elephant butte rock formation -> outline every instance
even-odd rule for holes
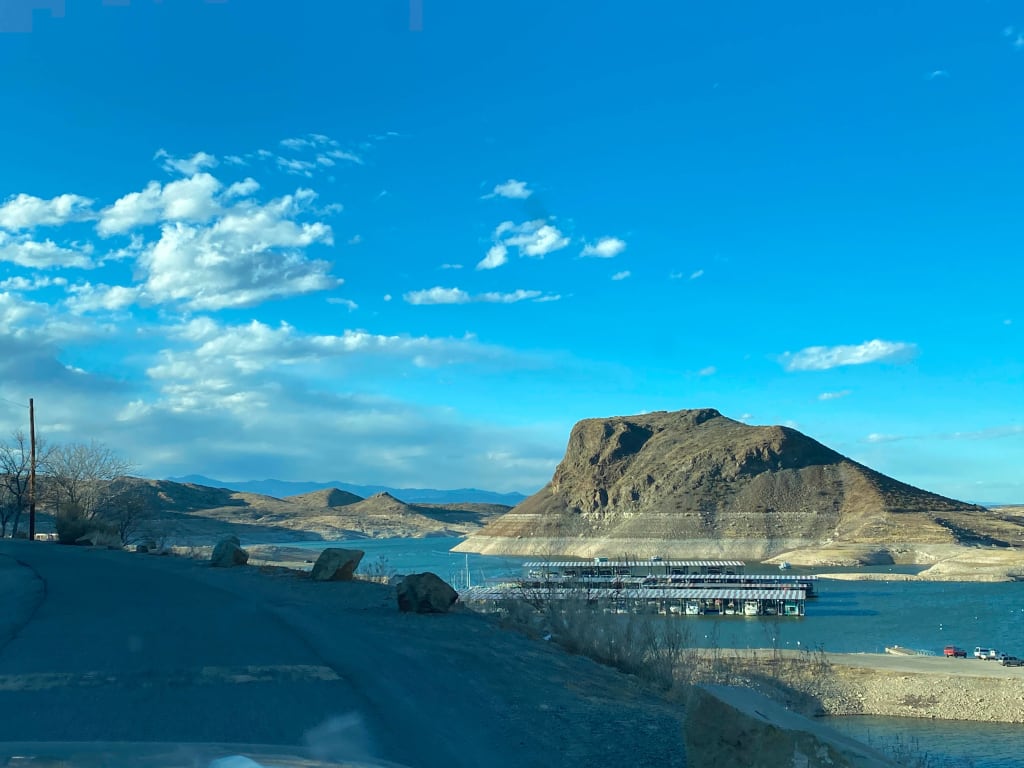
[[[1009,544],[1001,536],[1020,536],[1020,531],[983,508],[917,489],[856,463],[794,429],[780,426],[750,426],[725,417],[711,408],[579,421],[573,428],[564,457],[548,485],[460,544],[456,551],[525,555],[725,557],[762,560],[794,549],[827,548],[853,544],[896,549],[903,545]]]

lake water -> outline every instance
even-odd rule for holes
[[[688,623],[698,644],[759,649],[775,645],[782,648],[821,647],[830,652],[884,652],[885,646],[895,645],[937,653],[950,643],[970,650],[979,644],[1024,657],[1024,583],[979,583],[823,580],[818,580],[818,597],[807,602],[805,617],[702,616],[666,619]],[[897,740],[929,755],[928,768],[1024,768],[1024,726],[876,717],[830,718],[832,725],[880,748]],[[441,537],[421,539],[373,539],[339,542],[338,546],[358,547],[365,552],[364,567],[380,562],[398,573],[432,571],[451,583],[464,584],[467,569],[472,583],[520,575],[525,558],[455,554],[448,551],[463,539]],[[305,542],[284,545],[319,550],[334,543]],[[888,567],[861,569],[887,574]],[[913,568],[893,568],[892,573],[917,571]],[[799,573],[805,569],[794,568],[786,573]]]

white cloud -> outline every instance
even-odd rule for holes
[[[615,237],[603,237],[595,244],[586,244],[580,255],[586,257],[612,258],[618,255],[624,251],[626,247],[625,241]]]
[[[235,155],[228,155],[223,158],[224,162],[231,165],[248,165],[247,161],[243,158],[239,156]]]
[[[714,366],[708,366],[701,369],[698,373],[699,376],[708,376],[713,375],[717,372],[717,368]]]
[[[224,193],[224,198],[241,197],[246,197],[250,196],[260,189],[259,183],[251,177],[248,177],[240,182],[236,182],[230,185]]]
[[[456,304],[463,304],[471,301],[470,294],[458,288],[447,288],[436,286],[434,288],[407,292],[403,297],[406,302],[415,305]]]
[[[521,256],[541,258],[550,253],[568,246],[570,241],[554,226],[546,223],[542,220],[533,220],[516,225],[508,221],[501,223],[496,229],[494,235],[496,241],[500,244],[517,247]]]
[[[93,285],[87,282],[70,286],[68,290],[70,295],[66,302],[68,309],[75,314],[100,311],[115,311],[123,309],[136,303],[139,297],[139,287],[111,286],[103,284]]]
[[[694,280],[699,278],[704,275],[704,269],[699,269],[690,274],[689,280]]]
[[[669,280],[676,280],[680,279],[684,276],[683,273],[676,271],[669,273]]]
[[[307,177],[312,177],[316,164],[313,162],[291,158],[277,157],[276,162],[279,167],[288,173],[294,175],[299,175]]]
[[[179,222],[162,224],[160,239],[148,247],[139,258],[139,263],[147,272],[143,296],[151,303],[180,302],[192,309],[214,309],[255,305],[268,299],[307,293],[336,287],[342,281],[330,276],[330,263],[306,258],[302,250],[316,243],[333,245],[332,228],[322,223],[301,223],[293,219],[314,196],[310,191],[300,189],[294,194],[275,199],[262,206],[244,200],[208,226],[194,226]]]
[[[153,224],[159,221],[181,221],[206,222],[219,213],[222,208],[215,198],[222,185],[216,178],[206,173],[199,173],[187,179],[178,180],[163,186],[152,180],[143,191],[127,194],[101,212],[97,230],[101,236],[124,233],[136,228]]]
[[[753,419],[753,415],[749,413],[744,413],[738,418],[742,421],[749,421]]]
[[[53,268],[76,268],[89,269],[95,266],[91,257],[92,249],[91,244],[74,244],[71,248],[63,247],[50,240],[36,241],[25,235],[8,235],[0,230],[0,262],[7,262],[34,269]]]
[[[363,239],[361,235],[357,234],[350,238],[347,242],[348,245],[357,245],[362,243]]]
[[[499,197],[514,199],[526,199],[532,195],[533,191],[528,188],[526,182],[513,179],[507,181],[495,186],[492,192],[483,196],[484,199]]]
[[[463,268],[463,264],[451,263],[447,263],[440,265],[440,268],[446,270],[457,270]]]
[[[487,270],[499,267],[507,263],[507,247],[503,244],[499,243],[492,246],[488,251],[486,255],[476,266],[476,270]]]
[[[545,301],[557,300],[559,296],[544,296],[541,291],[520,289],[510,292],[489,292],[473,295],[459,288],[447,288],[436,286],[430,289],[407,292],[403,297],[406,302],[415,305],[459,304],[476,303],[501,303],[505,304],[516,303],[526,300]]]
[[[212,168],[218,165],[217,157],[204,152],[198,152],[190,158],[176,158],[172,156],[164,149],[159,149],[153,159],[163,159],[162,168],[169,172],[176,172],[186,176],[192,176],[207,168]]]
[[[907,439],[907,437],[905,436],[877,433],[871,433],[865,437],[866,442],[873,443],[895,442]]]
[[[817,399],[821,401],[826,401],[838,399],[845,397],[851,394],[851,390],[844,390],[833,392],[824,392],[818,395]]]
[[[510,293],[490,292],[484,293],[474,297],[474,301],[489,303],[516,303],[525,300],[532,299],[536,299],[541,296],[541,292],[536,290],[525,290],[519,289]]]
[[[926,75],[926,80],[934,80],[940,78],[949,78],[949,73],[945,70],[934,70]]]
[[[349,161],[360,165],[364,164],[363,159],[358,155],[354,153],[341,150],[332,150],[326,153],[331,158]]]
[[[327,299],[327,302],[331,304],[338,304],[346,306],[351,311],[358,309],[358,304],[354,301],[350,299],[332,297]]]
[[[17,291],[21,292],[37,290],[52,286],[66,286],[68,281],[62,277],[58,277],[34,276],[32,279],[21,276],[14,276],[0,281],[0,291]]]
[[[787,371],[827,370],[836,367],[886,361],[897,362],[905,361],[916,352],[916,345],[910,343],[885,341],[876,339],[857,345],[843,345],[831,347],[817,346],[806,348],[796,353],[785,353],[781,359]]]
[[[611,279],[614,281],[619,281],[624,280],[630,277],[632,273],[628,270],[624,270],[626,271],[621,271],[614,274]]]
[[[91,209],[94,200],[81,196],[72,194],[63,194],[48,200],[22,193],[8,198],[0,207],[0,228],[15,231],[43,226],[60,226],[70,222],[89,220],[95,218],[95,214]]]

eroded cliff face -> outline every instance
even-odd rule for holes
[[[985,510],[911,487],[866,468],[793,429],[779,426],[753,427],[727,418],[711,408],[581,421],[572,430],[564,457],[547,486],[459,546],[461,551],[535,555],[646,554],[764,558],[796,548],[839,542],[955,544],[958,533],[935,519],[981,513]]]

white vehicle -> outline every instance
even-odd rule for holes
[[[999,652],[995,650],[981,647],[975,647],[973,654],[975,658],[986,660],[994,659],[998,658]]]

